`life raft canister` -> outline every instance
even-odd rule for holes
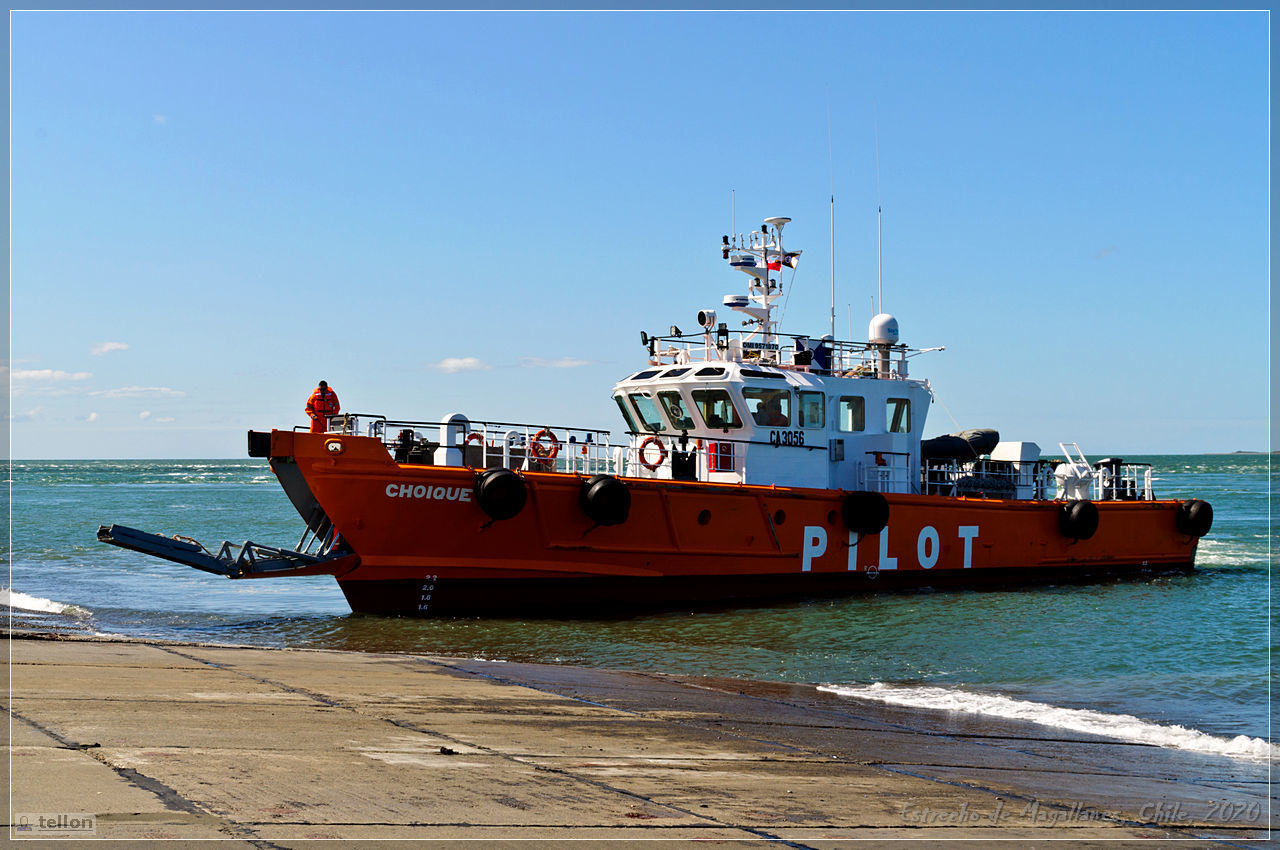
[[[580,492],[579,502],[582,510],[592,521],[601,526],[619,525],[628,519],[631,501],[629,486],[613,476],[601,474],[593,477],[583,483]]]
[[[869,491],[854,491],[845,495],[842,505],[842,517],[845,524],[850,530],[862,535],[878,534],[886,527],[889,519],[889,504],[881,493]]]
[[[1182,502],[1179,506],[1176,517],[1176,525],[1179,532],[1196,537],[1202,537],[1207,534],[1213,523],[1213,510],[1210,504],[1202,500],[1196,499]]]
[[[510,519],[520,513],[527,501],[527,487],[525,481],[512,470],[505,468],[490,468],[477,476],[474,493],[477,504],[494,520]]]
[[[1060,533],[1065,537],[1077,540],[1088,540],[1096,533],[1099,523],[1099,516],[1097,508],[1090,500],[1071,500],[1061,506],[1058,516],[1058,525]]]

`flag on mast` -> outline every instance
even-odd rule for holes
[[[783,254],[775,259],[770,259],[768,266],[769,270],[780,271],[784,265],[792,269],[796,268],[799,256],[801,252],[797,251],[795,252],[787,252]]]

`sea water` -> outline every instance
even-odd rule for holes
[[[353,615],[331,576],[234,581],[97,542],[97,527],[112,523],[195,538],[212,549],[224,539],[293,547],[301,536],[302,523],[263,460],[105,461],[25,461],[12,464],[10,578],[5,597],[16,629],[73,631],[206,642],[443,655],[814,683],[850,697],[1032,720],[1068,729],[1253,759],[1269,756],[1268,672],[1269,464],[1265,454],[1133,457],[1154,464],[1159,498],[1204,498],[1214,505],[1214,528],[1200,544],[1195,573],[1083,584],[992,590],[919,591],[606,618],[454,618],[423,620]]]

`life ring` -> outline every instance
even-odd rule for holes
[[[476,442],[482,445],[484,444],[484,436],[479,432],[473,432],[468,434],[464,440],[464,445]]]
[[[560,447],[560,441],[550,429],[545,428],[538,431],[534,436],[531,443],[532,454],[539,459],[551,460],[557,457]],[[550,444],[544,444],[544,438]]]
[[[651,471],[656,470],[667,459],[667,450],[665,446],[659,438],[655,436],[648,436],[641,444],[638,451],[638,457],[642,466]],[[657,460],[651,464],[647,458],[646,449],[650,444],[656,444],[659,452]]]

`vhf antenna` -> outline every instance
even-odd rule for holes
[[[830,264],[831,286],[831,335],[834,340],[836,334],[835,261],[835,216],[833,154],[829,84],[827,90],[827,109],[829,157],[830,209]]]
[[[883,313],[882,268],[882,211],[879,154],[878,141],[878,117],[875,113],[875,105],[873,100],[873,123],[875,135],[875,147],[877,191],[877,296],[878,312]]]

